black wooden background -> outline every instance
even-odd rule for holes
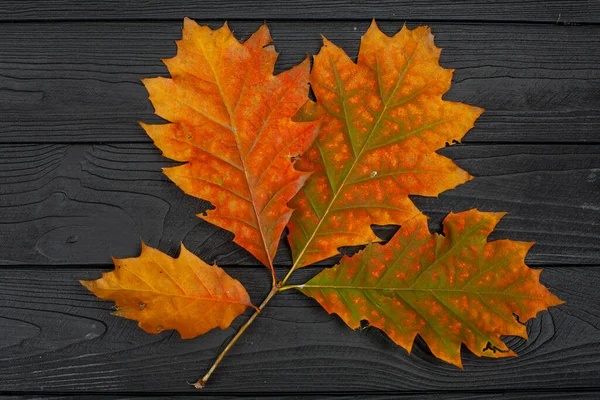
[[[0,1],[0,398],[40,397],[111,398],[180,395],[249,397],[386,398],[515,399],[600,398],[600,1],[424,1],[326,1],[314,0],[228,1],[6,0]],[[374,16],[389,35],[406,25],[430,24],[442,50],[442,66],[457,69],[448,99],[467,102],[488,109],[462,143],[439,151],[478,178],[436,198],[414,197],[415,203],[431,217],[434,229],[446,212],[478,208],[485,211],[509,211],[492,237],[537,242],[526,259],[530,266],[546,267],[540,279],[567,303],[527,323],[530,339],[506,338],[521,357],[512,359],[480,359],[464,351],[464,371],[433,358],[421,341],[410,356],[373,327],[355,332],[321,309],[314,301],[290,291],[276,297],[228,357],[205,390],[198,392],[184,384],[201,376],[247,315],[238,319],[232,328],[184,341],[173,331],[151,336],[137,328],[136,323],[109,315],[113,304],[99,301],[78,284],[77,279],[95,278],[111,267],[110,256],[137,256],[141,239],[175,256],[180,242],[208,262],[216,261],[247,287],[256,303],[269,291],[268,271],[231,241],[232,235],[193,216],[209,204],[185,195],[160,172],[172,163],[162,158],[136,121],[157,122],[140,78],[167,74],[160,58],[174,56],[184,15],[216,28],[226,20],[242,41],[266,19],[280,55],[277,69],[286,69],[319,50],[321,33],[355,56],[361,36]],[[288,244],[282,243],[276,262],[282,274],[290,263]],[[328,261],[298,273],[298,281],[313,275]],[[382,228],[379,234],[389,237],[394,229]]]

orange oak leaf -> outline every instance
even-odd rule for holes
[[[216,327],[226,329],[236,317],[243,313],[248,306],[253,307],[247,292],[240,282],[232,278],[221,268],[207,264],[190,252],[182,245],[179,257],[174,259],[156,249],[149,247],[142,243],[142,252],[138,258],[113,259],[116,270],[102,274],[102,278],[95,280],[79,281],[89,290],[101,299],[115,301],[118,310],[114,314],[122,317],[139,321],[139,327],[150,333],[159,333],[164,330],[174,329],[178,331],[183,339],[191,338],[202,334]]]
[[[517,321],[513,314],[522,322],[535,317],[538,312],[563,303],[539,282],[540,270],[529,269],[524,262],[524,257],[533,243],[498,240],[487,243],[487,237],[504,214],[471,211],[448,215],[444,222],[444,235],[429,234],[425,217],[414,219],[402,227],[387,245],[371,244],[353,258],[344,257],[339,265],[323,271],[305,284],[298,287],[303,293],[314,298],[330,313],[337,313],[351,328],[358,328],[362,319],[387,333],[393,341],[410,352],[416,335],[422,336],[435,356],[462,368],[460,350],[462,342],[477,356],[504,357],[517,355],[499,338],[503,335],[527,336],[526,327]]]
[[[157,125],[140,124],[167,158],[188,163],[183,165],[164,169],[164,173],[188,194],[211,202],[216,208],[198,216],[235,234],[235,242],[242,246],[273,271],[273,261],[282,232],[293,211],[286,205],[308,178],[309,173],[295,170],[291,159],[307,150],[317,134],[317,122],[296,122],[291,120],[308,98],[309,59],[289,70],[274,76],[273,69],[277,58],[267,26],[263,25],[243,45],[235,39],[227,24],[215,31],[185,18],[182,40],[177,41],[178,51],[176,56],[164,61],[171,75],[171,79],[159,77],[143,80],[156,114],[172,123]]]
[[[463,137],[484,110],[470,105],[442,100],[442,95],[450,89],[453,70],[444,69],[439,64],[440,49],[435,46],[429,29],[421,26],[411,31],[405,27],[392,38],[382,34],[374,21],[362,39],[357,64],[341,49],[325,39],[324,44],[314,61],[310,82],[318,103],[308,103],[295,118],[305,121],[321,118],[320,134],[311,149],[304,154],[296,164],[297,169],[315,172],[289,205],[295,209],[289,224],[289,239],[296,269],[337,254],[338,247],[363,244],[378,240],[370,228],[371,224],[401,224],[420,214],[408,195],[435,196],[473,178],[450,160],[436,153],[438,149]]]

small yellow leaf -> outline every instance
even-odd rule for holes
[[[156,249],[149,247],[142,243],[142,251],[140,256],[135,258],[114,259],[115,270],[102,274],[102,279],[79,281],[100,299],[114,301],[118,309],[114,314],[122,317],[139,321],[139,326],[147,332],[156,334],[164,330],[177,329],[183,339],[190,338],[203,334],[216,327],[226,329],[236,317],[243,313],[248,306],[252,306],[247,292],[240,282],[230,277],[223,269],[205,263],[189,251],[182,244],[179,258],[172,258]]]

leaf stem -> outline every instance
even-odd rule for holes
[[[196,382],[191,385],[198,389],[202,389],[206,384],[210,377],[226,355],[247,329],[261,312],[268,303],[280,290],[282,284],[275,284],[269,293],[252,316],[244,323],[233,338],[229,342],[214,362],[206,374]]]
[[[273,289],[276,285],[277,287],[277,278],[273,267],[271,265],[271,271],[272,283],[272,287]]]
[[[296,269],[297,267],[297,263],[298,262],[294,263],[286,275],[280,282],[279,284],[281,288],[280,291],[281,291],[288,280]],[[301,259],[299,258],[296,260],[298,261]]]
[[[216,359],[206,374],[195,383],[188,383],[198,389],[204,388],[210,377],[227,354],[247,329],[253,322],[269,302],[277,293],[292,289],[297,289],[303,285],[292,285],[284,286],[285,284],[297,267],[298,265],[294,264],[283,280],[278,283],[276,281],[276,277],[273,270],[271,271],[273,280],[272,289],[251,317],[242,325],[237,333],[229,342]]]
[[[289,285],[287,286],[281,286],[278,291],[278,292],[282,292],[288,290],[295,289],[299,289],[304,285]]]

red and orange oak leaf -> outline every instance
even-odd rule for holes
[[[252,306],[248,294],[242,284],[228,275],[223,269],[205,263],[189,251],[182,245],[179,257],[174,259],[156,249],[149,247],[142,243],[142,252],[138,258],[113,259],[116,270],[102,274],[102,278],[95,280],[79,281],[89,290],[101,299],[114,301],[118,309],[114,314],[122,317],[139,321],[139,326],[147,332],[154,333],[172,329],[178,330],[182,338],[186,339],[200,335],[216,327],[226,329],[236,317],[243,313],[248,306]]]
[[[320,134],[312,147],[296,164],[297,169],[315,172],[290,204],[295,210],[289,224],[289,239],[296,269],[336,254],[340,246],[358,245],[378,240],[370,228],[371,224],[401,224],[420,214],[408,195],[435,196],[473,178],[448,159],[435,153],[438,149],[463,137],[484,110],[468,105],[442,100],[442,95],[450,89],[453,70],[443,69],[439,64],[440,49],[435,46],[429,29],[421,26],[411,31],[405,27],[392,38],[382,34],[374,21],[362,39],[357,63],[353,62],[344,51],[325,39],[324,44],[314,61],[310,82],[318,103],[308,103],[295,119],[307,121],[321,118]]]
[[[526,327],[517,321],[513,314],[522,322],[535,317],[537,312],[562,303],[539,282],[540,270],[529,269],[524,262],[524,257],[533,243],[498,240],[487,243],[487,237],[504,214],[469,211],[448,215],[444,222],[444,235],[429,234],[425,217],[414,219],[402,227],[387,245],[371,244],[353,258],[344,257],[339,265],[323,271],[298,289],[314,298],[330,313],[337,313],[351,328],[358,328],[362,319],[385,332],[398,344],[410,352],[416,335],[422,336],[435,356],[462,368],[460,349],[463,342],[476,356],[505,357],[515,355],[499,337],[503,335],[527,336]]]
[[[263,25],[243,45],[236,40],[227,25],[214,31],[185,18],[182,40],[177,41],[178,51],[176,56],[164,61],[171,75],[171,79],[159,77],[143,80],[157,115],[172,123],[157,125],[141,124],[167,158],[188,163],[183,165],[165,169],[164,173],[188,194],[209,201],[217,208],[200,217],[235,234],[235,242],[242,246],[273,271],[273,261],[281,234],[293,211],[286,205],[304,183],[309,174],[294,169],[291,159],[309,148],[317,133],[316,122],[296,122],[291,120],[308,98],[309,59],[289,70],[274,76],[273,69],[277,58],[267,26]]]

